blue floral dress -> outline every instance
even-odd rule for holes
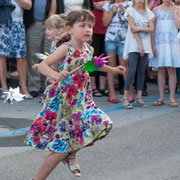
[[[33,123],[26,138],[25,143],[30,146],[45,150],[48,150],[52,152],[66,153],[76,151],[84,147],[92,145],[95,141],[102,138],[108,134],[112,127],[112,122],[108,116],[103,111],[98,108],[93,100],[92,95],[90,84],[90,80],[89,73],[81,70],[69,76],[64,80],[60,82],[56,81],[48,87],[47,86],[46,98],[42,109]],[[81,52],[73,47],[68,43],[65,44],[69,47],[68,48],[67,56],[60,66],[60,70],[66,70],[70,71],[91,59],[92,57],[92,53],[88,44],[85,44],[85,51]]]

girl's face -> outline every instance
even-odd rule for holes
[[[172,0],[162,0],[163,3],[170,6],[172,2]]]
[[[70,33],[71,37],[76,39],[81,42],[89,42],[91,40],[93,31],[93,23],[90,21],[85,21],[81,22],[78,22],[74,23],[74,24],[71,28],[69,25],[68,28],[69,26],[68,31]]]
[[[62,33],[62,29],[60,28],[61,29],[50,28],[46,28],[46,31],[45,31],[47,39],[54,41],[56,38],[56,36],[58,36]]]
[[[140,6],[144,6],[145,2],[145,0],[134,0],[135,4],[136,5],[142,7]]]

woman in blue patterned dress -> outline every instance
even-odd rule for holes
[[[26,99],[32,99],[32,97],[29,93],[27,89],[27,70],[26,65],[27,67],[26,57],[26,53],[25,34],[25,30],[23,22],[23,9],[30,9],[32,5],[32,4],[31,0],[27,0],[23,1],[19,0],[11,0],[12,4],[14,4],[15,8],[15,10],[11,12],[12,19],[12,23],[11,23],[7,25],[0,24],[0,77],[1,87],[5,89],[8,89],[6,80],[7,72],[7,58],[13,58],[17,59],[17,68],[19,76],[20,84],[22,93],[24,94]],[[2,98],[4,98],[3,96],[2,94]]]
[[[158,100],[153,103],[154,106],[159,106],[164,105],[164,96],[165,78],[165,74],[166,70],[167,70],[169,77],[170,99],[169,105],[172,107],[176,107],[179,105],[178,104],[175,99],[176,77],[176,68],[180,66],[180,54],[179,47],[180,45],[177,37],[178,33],[177,25],[178,27],[180,23],[180,12],[179,8],[175,6],[172,2],[172,0],[163,0],[163,2],[161,5],[157,7],[153,10],[156,16],[156,25],[154,39],[152,44],[155,57],[150,60],[150,62],[149,66],[158,68],[158,80],[159,92],[160,96]]]
[[[94,22],[94,16],[89,10],[82,10],[78,11],[72,11],[67,16],[67,30],[71,37],[71,40],[57,48],[55,52],[39,64],[38,71],[44,75],[50,77],[56,81],[50,86],[42,109],[30,128],[28,135],[25,141],[27,145],[51,152],[45,159],[38,172],[34,180],[46,179],[59,162],[64,160],[72,153],[76,152],[82,148],[92,145],[96,141],[106,136],[112,127],[112,122],[108,116],[101,110],[97,107],[93,100],[91,90],[89,73],[82,70],[77,71],[69,76],[69,72],[80,66],[92,58],[93,50],[91,46],[85,42],[90,42],[92,35],[92,30]],[[125,68],[121,66],[115,67],[111,67],[105,64],[100,70],[116,74],[121,73],[125,73]],[[61,61],[60,72],[53,71],[50,66],[56,63]]]

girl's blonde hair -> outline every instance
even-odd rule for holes
[[[45,26],[49,29],[58,29],[63,28],[64,30],[65,26],[65,16],[63,15],[59,15],[55,14],[51,16],[45,21]]]
[[[147,0],[144,0],[143,8],[146,9],[147,9],[148,5],[147,7]],[[132,7],[135,7],[135,0],[132,0]]]
[[[94,25],[95,21],[95,17],[92,12],[88,10],[83,9],[81,10],[71,11],[66,17],[66,26],[68,26],[68,25],[72,27],[76,22],[91,21]]]

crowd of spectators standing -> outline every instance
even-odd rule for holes
[[[93,96],[98,97],[107,96],[110,103],[118,103],[119,101],[116,94],[118,90],[122,95],[121,102],[124,108],[132,109],[132,102],[136,101],[136,105],[143,107],[149,107],[144,102],[142,96],[148,96],[147,80],[156,81],[152,70],[156,70],[157,79],[160,97],[152,105],[159,106],[164,104],[164,94],[166,83],[168,81],[170,95],[169,104],[172,107],[178,107],[175,97],[175,90],[180,90],[180,37],[178,30],[180,27],[180,0],[169,0],[165,1],[153,0],[112,0],[110,1],[98,0],[8,0],[1,0],[0,5],[0,86],[5,89],[9,89],[7,81],[8,73],[11,70],[10,66],[16,62],[16,67],[18,74],[20,88],[26,99],[32,99],[42,94],[46,87],[45,83],[46,79],[41,74],[34,70],[33,65],[37,64],[41,61],[36,55],[36,53],[50,53],[51,39],[47,38],[45,21],[54,14],[62,14],[66,15],[73,10],[79,10],[83,8],[91,10],[95,17],[95,22],[91,44],[94,49],[94,55],[97,56],[103,54],[108,56],[108,64],[111,66],[123,65],[127,70],[123,76],[114,76],[113,74],[96,71],[90,74],[92,91]],[[137,93],[136,98],[133,93],[134,87]],[[5,95],[1,93],[1,99]]]

